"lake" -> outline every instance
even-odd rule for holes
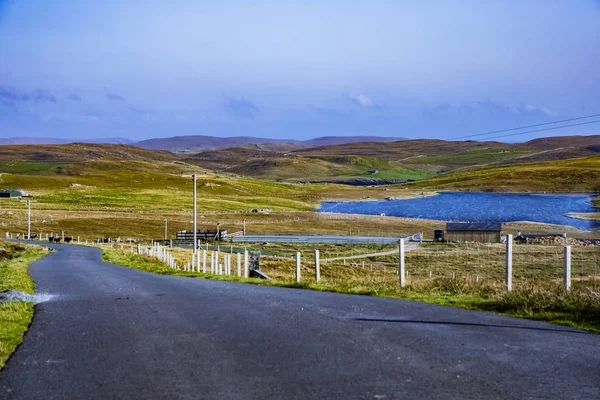
[[[571,218],[565,215],[571,212],[595,212],[599,211],[590,204],[594,196],[577,194],[538,194],[445,192],[438,195],[408,199],[375,201],[339,202],[323,202],[318,212],[331,212],[376,215],[384,213],[388,216],[429,219],[458,222],[474,222],[478,221],[497,222],[528,221],[572,226],[584,230],[600,230],[600,221],[593,221]]]

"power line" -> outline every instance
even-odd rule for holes
[[[592,124],[596,123],[600,123],[600,120],[594,120],[596,121],[591,121],[580,123],[561,126],[541,129],[528,131],[502,135],[486,138],[486,140],[491,139],[495,139],[500,138],[520,135],[525,134],[541,132],[546,131],[559,129],[571,127],[576,126]]]
[[[484,136],[492,134],[507,132],[543,126],[551,125],[559,123],[568,122],[585,119],[596,117],[600,116],[600,114],[596,114],[592,115],[567,119],[551,122],[532,125],[526,126],[489,132],[478,134],[454,137],[447,140],[454,140],[468,138]]]

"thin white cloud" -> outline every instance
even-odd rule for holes
[[[363,94],[354,95],[352,94],[350,95],[349,96],[350,100],[355,104],[362,107],[372,107],[373,105],[373,101],[369,98]]]

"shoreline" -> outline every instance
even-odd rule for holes
[[[600,221],[600,212],[572,212],[566,214],[568,217],[577,219],[581,220],[592,221]],[[593,206],[596,208],[598,207]]]
[[[600,194],[593,192],[549,192],[545,191],[539,192],[519,192],[515,191],[503,192],[478,191],[462,190],[451,190],[447,191],[443,190],[438,190],[429,192],[422,191],[423,195],[409,195],[402,197],[397,197],[389,196],[389,198],[382,199],[374,198],[353,199],[343,198],[334,198],[321,200],[320,203],[348,203],[361,202],[384,201],[406,200],[420,198],[431,197],[446,193],[457,194],[467,193],[470,194],[503,195],[509,194],[522,195],[527,195],[550,196],[556,195],[565,196],[587,196],[591,197],[589,204],[594,208],[600,209]],[[599,204],[597,207],[594,203],[596,200]]]

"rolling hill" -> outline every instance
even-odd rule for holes
[[[134,143],[136,146],[148,149],[156,149],[173,151],[188,152],[223,148],[238,147],[248,145],[284,145],[287,150],[323,146],[369,141],[382,142],[388,142],[400,140],[404,138],[396,138],[369,136],[333,136],[323,137],[302,141],[290,139],[279,139],[252,137],[245,136],[225,137],[220,137],[197,135],[189,136],[177,136],[173,137],[152,139],[141,141]]]
[[[0,160],[61,162],[59,161],[77,162],[88,161],[96,159],[160,161],[174,161],[180,158],[174,154],[166,151],[152,151],[129,145],[101,144],[74,143],[70,144],[25,145],[8,145],[0,146]]]
[[[403,181],[424,179],[432,176],[462,169],[489,165],[516,164],[540,161],[549,161],[592,156],[600,154],[600,136],[576,136],[541,139],[515,144],[494,142],[426,140],[406,140],[387,143],[367,142],[327,146],[281,152],[271,150],[265,146],[248,146],[208,151],[186,156],[184,161],[216,171],[274,179],[298,180],[315,182],[326,181],[354,183],[390,183]]]
[[[38,145],[43,144],[66,144],[79,142],[90,143],[119,144],[129,144],[133,143],[131,140],[123,138],[111,138],[89,139],[79,139],[75,140],[59,138],[28,137],[10,137],[8,138],[0,138],[0,145],[15,145],[34,144]]]
[[[483,167],[466,169],[441,175],[409,185],[410,187],[427,189],[446,190],[493,191],[533,191],[538,192],[542,191],[555,192],[600,192],[600,155],[595,156],[562,160],[503,165],[494,165]]]
[[[145,149],[128,145],[90,144],[0,146],[0,172],[35,175],[78,175],[91,171],[100,172],[112,171],[121,168],[155,172],[162,169],[169,175],[192,169],[271,180],[311,183],[325,182],[358,185],[375,185],[423,181],[423,188],[471,188],[508,190],[508,186],[515,184],[514,190],[537,190],[540,186],[552,190],[553,184],[544,181],[567,179],[555,185],[570,190],[595,190],[590,177],[595,177],[594,166],[587,162],[570,168],[558,168],[563,161],[588,159],[593,160],[600,155],[600,136],[573,136],[537,139],[523,143],[511,144],[495,142],[424,140],[405,140],[386,143],[372,142],[351,143],[292,150],[285,143],[251,144],[230,148],[209,150],[192,154]],[[497,171],[510,172],[510,182],[495,176],[495,172],[485,178],[489,183],[481,182],[482,171]],[[583,175],[578,174],[576,166],[580,167]],[[541,166],[550,165],[550,169]]]

